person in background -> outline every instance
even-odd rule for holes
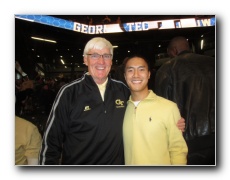
[[[122,129],[124,115],[126,107],[126,103],[130,94],[128,87],[120,81],[112,79],[109,74],[112,65],[113,51],[113,46],[109,41],[101,37],[95,37],[88,41],[84,49],[84,64],[88,67],[88,71],[79,79],[65,85],[60,89],[56,97],[49,116],[43,138],[42,146],[39,157],[39,164],[44,165],[124,165],[124,155]],[[184,120],[182,119],[178,126],[184,128]]]
[[[117,25],[118,24],[121,24],[121,19],[119,15],[116,20]]]
[[[41,135],[39,132],[37,127],[33,124],[27,120],[19,117],[15,115],[15,165],[38,165],[38,156],[41,145],[42,139]]]
[[[18,85],[17,88],[18,86],[18,90],[19,91],[15,92],[17,101],[16,100],[15,107],[15,113],[17,116],[21,116],[23,112],[22,112],[26,104],[26,102],[29,98],[34,92],[34,85],[33,80],[30,80],[28,76],[28,75],[23,72],[22,75],[23,75],[22,78],[23,76],[22,82],[19,87]]]
[[[182,133],[176,125],[177,121],[181,118],[178,107],[175,103],[157,95],[151,90],[148,89],[148,81],[150,77],[150,71],[147,60],[140,56],[134,56],[129,58],[124,62],[125,68],[125,79],[131,91],[131,95],[127,104],[127,108],[125,114],[123,126],[124,147],[125,161],[125,165],[186,165],[187,161],[187,155],[188,149]]]
[[[155,84],[156,93],[161,96],[173,101],[178,105],[181,115],[186,119],[186,126],[184,134],[189,150],[188,155],[188,165],[215,165],[215,58],[208,56],[192,53],[188,42],[186,38],[180,36],[172,39],[169,44],[168,49],[168,54],[172,59],[161,66],[156,73]]]
[[[103,24],[107,24],[111,23],[111,19],[106,15],[104,19],[102,20]]]

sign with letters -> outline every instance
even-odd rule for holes
[[[185,28],[196,27],[215,26],[216,22],[216,18],[215,17],[204,19],[189,18],[183,19],[160,20],[156,21],[131,22],[124,23],[120,24],[107,24],[89,25],[62,19],[50,16],[44,15],[15,15],[15,18],[17,18],[29,21],[43,24],[66,29],[81,33],[90,34],[94,34],[117,33],[127,32],[140,31],[146,31],[153,30],[168,29]]]

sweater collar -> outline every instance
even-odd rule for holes
[[[144,99],[140,101],[153,100],[158,96],[151,90],[149,90],[149,93],[148,96]],[[131,95],[129,98],[130,103],[131,102],[133,102],[131,98]]]

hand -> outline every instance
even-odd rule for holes
[[[185,130],[185,120],[182,116],[180,120],[178,120],[177,125],[178,129],[182,131],[183,133]]]

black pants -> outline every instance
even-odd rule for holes
[[[216,148],[215,139],[215,134],[210,134],[212,135],[207,135],[195,138],[195,139],[188,141],[187,140],[188,152],[187,165],[216,165],[216,159],[215,161],[216,155]]]

